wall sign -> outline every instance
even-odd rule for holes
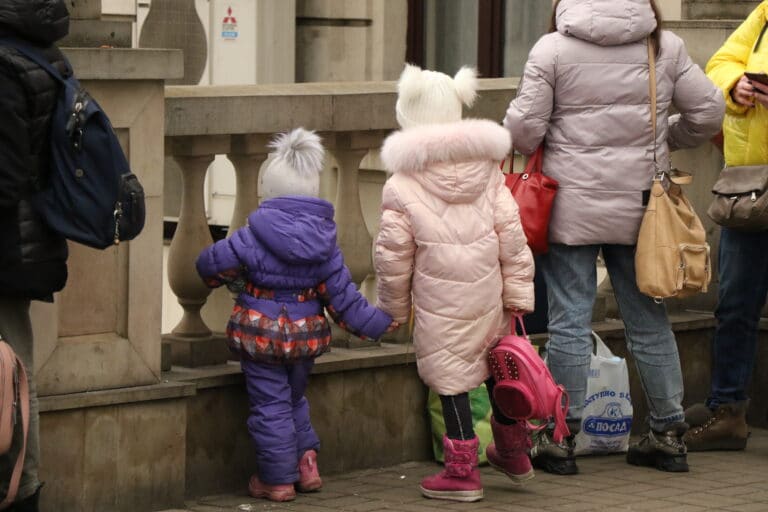
[[[222,38],[225,40],[236,40],[238,37],[238,30],[236,18],[233,15],[231,5],[227,10],[227,16],[224,17],[222,23]]]

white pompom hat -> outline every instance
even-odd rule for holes
[[[476,70],[463,66],[453,78],[443,73],[429,70],[423,70],[417,66],[406,64],[398,83],[398,97],[396,105],[396,115],[398,122],[403,129],[424,124],[446,123],[460,121],[462,117],[462,105],[471,106],[476,98],[478,85]]]
[[[297,128],[290,132],[278,134],[269,145],[274,151],[267,167],[262,171],[259,187],[260,196],[265,199],[288,195],[319,197],[320,175],[323,166],[324,152],[320,137],[312,131],[308,131],[303,128]]]

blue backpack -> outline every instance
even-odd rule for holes
[[[51,228],[67,239],[98,249],[102,249],[136,237],[145,225],[144,191],[136,176],[132,173],[109,119],[98,104],[82,87],[71,71],[70,63],[64,60],[70,72],[66,78],[47,60],[40,49],[14,38],[0,38],[0,45],[14,48],[37,64],[62,85],[52,116],[50,137],[51,161],[50,175],[41,180],[46,185],[34,194],[31,202]]]

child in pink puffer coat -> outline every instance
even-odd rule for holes
[[[468,392],[485,381],[490,392],[494,388],[487,364],[487,352],[509,329],[509,311],[526,312],[534,310],[533,261],[521,224],[517,207],[497,165],[510,151],[510,136],[504,128],[488,120],[462,120],[462,104],[471,105],[476,95],[477,82],[474,70],[463,68],[453,77],[407,65],[398,83],[397,120],[403,129],[389,136],[382,149],[382,158],[387,170],[393,173],[383,189],[381,226],[376,244],[375,265],[378,278],[378,306],[400,323],[408,322],[412,307],[415,315],[413,337],[420,378],[441,397],[447,432],[443,440],[445,452],[445,470],[420,482],[425,497],[473,502],[484,497],[477,464],[478,440],[473,431]],[[489,462],[515,480],[526,480],[534,476],[526,452],[528,438],[526,426],[503,416],[490,398],[494,411],[492,426],[495,443],[487,447]]]

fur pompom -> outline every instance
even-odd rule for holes
[[[409,102],[413,97],[418,95],[423,86],[422,81],[422,70],[417,66],[409,64],[406,64],[397,84],[398,92],[399,97],[403,99],[404,102]]]
[[[477,96],[478,82],[476,70],[465,66],[460,69],[456,74],[454,78],[454,83],[456,92],[462,103],[468,107],[471,107]]]
[[[278,134],[268,146],[275,151],[277,158],[282,160],[300,175],[309,177],[319,174],[322,170],[324,151],[320,138],[315,132],[306,130],[300,127],[295,129],[290,132]]]

